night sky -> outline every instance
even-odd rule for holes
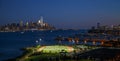
[[[57,28],[62,28],[69,29],[67,28],[79,29],[83,29],[90,28],[92,26],[96,26],[96,23],[99,22],[102,24],[100,25],[116,25],[120,24],[120,0],[0,0],[0,25],[1,25],[9,23],[18,23],[20,21],[25,21],[23,22],[31,21],[35,22],[39,20],[42,15],[43,17],[45,22],[49,23],[49,24],[53,25]]]

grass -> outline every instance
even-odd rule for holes
[[[51,61],[56,61],[56,58],[60,60],[58,61],[76,61],[74,59],[70,59],[72,58],[68,55],[65,56],[68,58],[66,58],[63,56],[62,56],[60,52],[66,52],[64,54],[68,53],[67,54],[71,53],[72,50],[73,53],[75,49],[84,48],[82,49],[87,48],[87,46],[83,46],[79,45],[70,47],[68,46],[62,45],[58,45],[46,46],[39,46],[38,44],[38,46],[26,48],[26,51],[28,51],[25,56],[24,55],[22,59],[24,59],[24,61],[50,61],[51,56],[53,58],[55,58]],[[82,59],[78,59],[81,61],[91,61],[93,60]],[[41,50],[37,50],[39,49],[41,48],[43,49]],[[67,60],[62,60],[65,58]],[[45,47],[43,48],[41,47]],[[71,51],[70,50],[71,48]],[[26,57],[28,58],[25,58]]]
[[[41,51],[44,53],[58,53],[62,51],[63,50],[67,52],[69,52],[68,46],[61,46],[57,45],[55,46],[47,46]]]
[[[46,53],[48,54],[44,53],[46,54],[36,55],[32,56],[26,59],[25,61],[31,61],[29,60],[37,61],[41,60],[48,61],[49,59],[49,57],[59,57],[59,54],[55,54],[51,53],[51,54]]]
[[[59,61],[75,61],[75,59],[61,59],[61,57],[64,58],[58,54],[52,54],[54,53],[50,54],[46,53],[48,54],[44,54],[35,56],[30,57],[24,61],[32,61],[30,60],[35,61],[42,61],[40,60],[45,61],[50,61],[50,57],[54,57],[52,58],[58,57]],[[79,61],[92,61],[94,60],[83,59],[79,59]],[[54,61],[56,61],[56,59],[51,60]],[[58,60],[57,59],[57,61],[58,61]]]

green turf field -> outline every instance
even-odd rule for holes
[[[67,46],[62,46],[57,45],[53,46],[45,46],[43,50],[41,51],[44,53],[58,53],[62,51],[69,52],[74,50],[74,48]]]

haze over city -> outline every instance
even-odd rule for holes
[[[45,22],[46,22],[53,25],[57,28],[74,29],[83,29],[90,28],[92,26],[96,26],[96,23],[99,22],[103,25],[116,25],[120,24],[120,0],[0,0],[0,25],[3,25],[9,23],[19,23],[21,21],[25,22],[29,21],[33,21],[34,22],[39,20],[42,15],[43,17]]]

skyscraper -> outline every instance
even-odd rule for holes
[[[41,15],[41,19],[39,20],[41,20],[41,24],[43,24],[43,17]]]
[[[40,20],[38,20],[38,25],[40,25],[42,27],[44,23],[43,21],[43,17],[41,16]]]
[[[100,29],[100,23],[98,21],[97,25],[97,29]]]
[[[26,26],[28,27],[29,26],[29,22],[26,22]]]
[[[20,25],[22,28],[23,24],[23,21],[20,21]]]

